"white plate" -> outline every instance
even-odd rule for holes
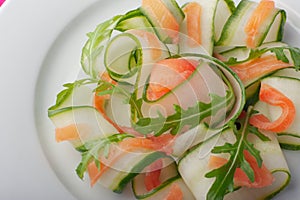
[[[1,89],[0,108],[1,133],[0,152],[0,171],[1,175],[0,190],[0,199],[50,199],[66,200],[83,199],[87,200],[96,199],[116,200],[121,199],[132,199],[131,195],[127,193],[121,196],[99,187],[91,189],[87,183],[79,180],[76,175],[74,170],[80,158],[74,155],[73,149],[66,143],[58,144],[54,142],[53,133],[54,129],[51,123],[47,118],[47,108],[54,103],[56,92],[62,89],[61,85],[76,78],[80,69],[79,60],[82,47],[86,39],[85,33],[93,30],[97,24],[113,15],[123,13],[139,5],[141,0],[116,0],[112,1],[80,0],[53,0],[49,1],[33,0],[21,1],[9,0],[0,9],[0,62],[1,70],[0,85]],[[298,167],[300,160],[299,152],[285,152],[287,156],[292,175],[292,182],[286,190],[274,199],[299,199],[300,172]],[[294,45],[300,46],[300,17],[288,7],[288,21],[285,40]],[[282,0],[285,5],[296,8],[300,6],[299,1],[287,0]]]

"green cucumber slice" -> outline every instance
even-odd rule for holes
[[[173,149],[172,156],[176,158],[180,158],[187,151],[200,143],[210,139],[212,137],[219,133],[222,130],[209,128],[207,124],[203,123],[201,123],[196,127],[185,132],[177,136],[174,141],[172,148]]]
[[[74,147],[84,144],[84,142],[97,138],[105,137],[119,132],[93,107],[89,106],[73,106],[71,107],[67,107],[55,110],[48,110],[48,116],[56,128],[62,128],[72,124],[76,125],[80,136],[80,140],[70,141]]]
[[[214,34],[214,29],[215,15],[217,7],[219,0],[212,0],[208,1],[202,0],[198,0],[194,2],[198,3],[201,7],[201,14],[200,18],[201,22],[200,24],[201,26],[200,30],[202,31],[201,38],[201,46],[199,46],[189,45],[191,40],[188,36],[187,23],[187,18],[185,18],[181,25],[180,32],[181,32],[179,45],[180,49],[180,53],[205,53],[209,55],[212,55],[215,35]],[[188,4],[183,5],[187,7]]]
[[[228,19],[236,9],[234,1],[230,0],[218,0],[218,4],[214,15],[214,34],[215,38],[214,39],[216,43],[218,41],[220,37],[224,26]]]
[[[119,34],[112,39],[108,44],[105,52],[104,59],[105,66],[107,70],[111,77],[117,81],[127,82],[133,85],[136,83],[139,78],[139,72],[144,69],[146,64],[150,64],[154,63],[158,60],[168,57],[170,55],[167,47],[161,42],[156,37],[153,33],[142,30],[129,30],[129,31]],[[157,53],[155,52],[159,51],[160,55],[157,57],[153,57],[153,53]],[[155,41],[149,40],[151,39],[155,39]],[[154,42],[155,44],[151,43]]]
[[[151,200],[164,199],[170,192],[171,187],[175,184],[180,187],[181,190],[183,194],[183,200],[191,200],[195,199],[195,198],[191,192],[178,173],[177,168],[177,166],[174,160],[170,158],[165,158],[167,159],[163,159],[163,166],[164,166],[161,170],[159,179],[161,182],[161,184],[155,188],[149,191],[146,189],[144,179],[145,181],[145,173],[142,173],[138,175],[133,179],[132,183],[132,187],[134,194],[137,199]]]
[[[287,68],[281,69],[277,71],[273,74],[273,76],[288,77],[298,79],[300,79],[300,71],[295,70],[295,68],[293,67],[289,67],[291,68]]]
[[[202,30],[201,39],[202,43],[201,46],[190,45],[190,38],[188,38],[187,23],[187,18],[184,19],[181,25],[180,32],[181,32],[179,45],[181,53],[202,53],[212,55],[214,44],[219,38],[224,25],[229,17],[235,9],[235,3],[231,0],[214,0],[208,1],[202,0],[198,0],[194,1],[201,6],[201,14],[200,18],[201,22],[201,32]],[[188,5],[188,3],[183,5],[183,8]]]
[[[243,33],[244,33],[243,27],[246,23],[252,12],[255,8],[256,4],[247,0],[242,0],[244,1],[239,2],[235,11],[229,18],[223,28],[220,38],[216,43],[216,46],[246,46],[245,43],[245,37]],[[239,39],[235,37],[238,37],[236,34],[240,34],[239,35]],[[233,40],[241,41],[243,42],[237,42]],[[240,44],[237,43],[242,43]],[[237,45],[234,44],[239,44]]]
[[[196,146],[185,154],[179,161],[178,166],[178,170],[183,179],[194,195],[198,199],[206,199],[206,195],[214,180],[206,178],[205,174],[209,172],[208,164],[211,153],[210,152],[214,145],[220,145],[226,142],[232,142],[236,139],[235,138],[229,129],[228,131],[224,131],[210,139]],[[209,143],[213,142],[213,146]]]
[[[285,148],[295,150],[300,150],[300,124],[298,123],[300,119],[300,110],[299,95],[300,79],[293,78],[287,77],[275,76],[271,76],[263,79],[261,82],[270,85],[279,91],[287,97],[293,102],[296,109],[296,116],[294,121],[289,128],[282,133],[278,133],[278,139],[281,145]],[[255,106],[257,110],[266,116],[272,121],[277,119],[277,117],[281,114],[281,110],[278,108],[273,106],[269,106],[267,103],[259,102],[259,104]]]
[[[221,36],[219,40],[216,44],[218,46],[246,46],[246,34],[244,34],[244,30],[246,25],[250,18],[258,3],[246,0],[242,0],[238,5],[234,13],[230,17],[227,21],[223,29]],[[267,42],[280,41],[283,36],[283,27],[285,23],[286,17],[285,11],[275,8],[272,13],[265,22],[265,23],[260,29],[259,34],[256,38],[255,42],[255,46],[259,46],[263,43]]]
[[[176,43],[176,38],[172,38],[167,34],[175,31],[173,30],[168,30],[164,27],[161,27],[160,23],[159,25],[159,18],[158,20],[156,15],[155,17],[153,14],[153,8],[147,6],[143,6],[139,9],[141,9],[141,11],[147,18],[154,28],[158,37],[165,43]],[[182,20],[184,19],[184,15],[181,9],[178,4],[175,0],[161,0],[161,5],[166,7],[170,12],[173,16],[178,24],[178,25],[181,24]]]
[[[152,26],[148,20],[143,14],[140,10],[141,9],[138,9],[130,11],[123,16],[119,21],[116,27],[115,26],[115,30],[118,30],[124,32],[128,30],[135,29],[139,29],[146,30],[152,32],[154,32],[154,30]]]
[[[145,168],[156,160],[168,157],[163,153],[158,151],[154,152],[141,149],[139,152],[128,152],[124,154],[115,162],[109,167],[109,169],[105,171],[97,182],[98,183],[106,188],[108,188],[117,193],[121,193],[129,182],[136,176],[140,173],[142,173]]]
[[[163,166],[160,170],[160,175],[159,179],[161,183],[159,186],[149,191],[147,189],[145,185],[145,179],[146,173],[142,173],[138,175],[133,179],[132,183],[132,187],[134,194],[137,199],[144,199],[148,197],[152,196],[157,192],[165,187],[171,182],[178,178],[178,175],[177,166],[175,162],[172,158],[165,158],[167,159],[162,159],[163,165]]]
[[[108,44],[105,52],[104,59],[105,66],[110,76],[117,81],[126,80],[130,83],[135,83],[135,77],[137,73],[139,67],[141,66],[142,62],[141,55],[142,57],[141,45],[140,41],[135,37],[131,34],[127,33],[123,33],[114,37]],[[131,77],[134,80],[130,80]]]

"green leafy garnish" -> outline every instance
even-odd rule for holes
[[[265,53],[264,48],[263,50],[259,49],[251,49],[247,58],[243,60],[239,60],[235,57],[231,57],[224,63],[228,65],[229,65],[229,66],[238,64],[243,63],[248,61],[259,57],[264,53]]]
[[[134,126],[135,130],[143,134],[154,134],[156,137],[170,130],[170,133],[174,135],[180,132],[184,126],[188,126],[190,129],[195,127],[200,124],[200,122],[206,118],[215,114],[221,109],[228,106],[230,101],[233,99],[233,95],[231,91],[227,91],[226,97],[221,97],[215,94],[211,94],[211,102],[209,103],[198,102],[196,105],[185,110],[178,105],[174,105],[175,113],[169,116],[165,117],[160,113],[158,113],[159,117],[153,118],[148,117],[146,118],[141,118]]]
[[[76,149],[81,152],[82,159],[76,169],[76,172],[79,177],[79,178],[83,179],[85,171],[87,170],[87,167],[90,162],[95,161],[95,163],[99,170],[100,170],[100,165],[99,156],[101,152],[106,158],[108,156],[109,152],[109,148],[112,143],[117,143],[121,141],[126,138],[133,137],[132,135],[126,134],[115,134],[105,138],[101,138],[86,142],[81,146],[77,147]]]
[[[81,64],[83,69],[86,74],[93,78],[97,78],[98,74],[100,71],[99,67],[96,67],[96,65],[99,65],[99,57],[100,55],[103,51],[107,43],[111,36],[113,31],[117,25],[122,16],[123,15],[118,15],[102,23],[97,26],[94,32],[91,32],[87,34],[89,39],[87,41],[82,50],[81,60]]]
[[[253,106],[249,106],[246,118],[242,122],[242,126],[239,131],[235,126],[231,125],[234,132],[237,140],[234,144],[226,143],[222,146],[216,146],[211,152],[217,154],[226,153],[230,155],[228,162],[219,168],[213,170],[205,175],[206,178],[215,178],[214,182],[207,194],[207,200],[222,200],[227,193],[234,191],[234,175],[237,168],[241,168],[245,172],[248,177],[250,181],[254,182],[255,179],[254,172],[250,165],[247,161],[244,156],[244,151],[247,150],[255,158],[257,162],[259,167],[261,167],[263,162],[259,151],[255,148],[253,144],[247,140],[248,134],[254,134],[258,136],[261,140],[266,141],[270,141],[270,139],[261,133],[257,129],[250,126],[248,122],[250,117],[253,112]]]

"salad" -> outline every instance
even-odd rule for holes
[[[48,115],[55,127],[55,141],[60,142],[69,142],[82,158],[75,170],[79,178],[90,182],[91,187],[99,185],[121,195],[127,185],[131,185],[132,191],[136,199],[155,199],[178,200],[205,199],[209,200],[228,199],[270,199],[286,188],[290,181],[291,175],[282,150],[300,150],[300,104],[298,103],[300,83],[300,49],[282,42],[287,15],[285,11],[277,7],[274,1],[270,0],[253,1],[243,0],[236,4],[233,0],[199,0],[187,2],[182,5],[174,0],[142,0],[140,7],[121,15],[116,15],[98,25],[94,31],[87,34],[88,38],[82,50],[81,61],[83,75],[73,82],[64,84],[64,89],[57,94],[55,105],[48,108]]]

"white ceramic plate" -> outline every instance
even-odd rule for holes
[[[74,154],[74,150],[66,143],[58,144],[54,142],[54,128],[47,117],[47,108],[54,103],[57,92],[61,90],[63,83],[74,81],[78,76],[80,69],[79,61],[82,47],[87,38],[85,34],[94,29],[97,24],[114,15],[124,13],[130,9],[139,6],[141,0],[116,0],[112,1],[80,0],[53,0],[49,1],[33,0],[21,1],[9,0],[0,9],[0,64],[1,70],[0,85],[1,89],[0,108],[1,133],[0,148],[0,170],[1,174],[0,191],[0,199],[8,199],[12,200],[23,199],[51,199],[66,200],[83,199],[87,200],[98,199],[113,200],[134,198],[128,192],[121,196],[97,186],[91,189],[87,182],[83,182],[77,178],[74,170],[78,163],[80,158]],[[292,174],[292,181],[288,188],[274,199],[299,199],[300,172],[298,168],[300,161],[299,152],[285,152]],[[291,8],[299,8],[300,3],[292,0],[284,0],[283,6],[288,10],[288,23],[286,29],[285,40],[294,45],[300,46],[300,17]]]

